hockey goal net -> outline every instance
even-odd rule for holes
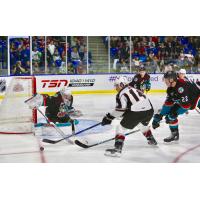
[[[28,108],[28,106],[23,102],[26,100],[36,93],[36,81],[35,77],[13,77],[11,80],[9,85],[6,90],[5,96],[3,100],[0,105],[0,133],[3,134],[18,134],[33,133],[34,123],[36,123],[37,119],[36,110],[32,110]]]

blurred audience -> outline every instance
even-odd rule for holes
[[[130,37],[126,36],[110,36],[110,50],[111,60],[113,60],[113,69],[117,72],[126,72],[130,71]]]
[[[48,35],[46,44],[47,48],[47,66],[48,72],[46,73],[57,74],[66,74],[66,37],[64,36],[49,36]]]
[[[45,73],[45,37],[43,36],[35,36],[33,37],[32,38],[32,57],[33,73],[36,74],[41,74]]]
[[[7,66],[8,68],[7,61],[7,37],[5,36],[0,36],[0,75],[7,75],[8,73]]]
[[[184,68],[189,72],[198,72],[199,59],[200,41],[200,37],[196,37],[170,36],[149,36],[143,37],[145,36],[139,37],[131,37],[131,61],[132,59],[131,67],[134,68],[135,66],[135,60],[137,60],[144,65],[146,65],[149,71],[155,73],[160,72],[164,72],[165,66],[170,64],[173,68],[177,69]]]
[[[87,48],[87,37],[81,36],[69,36],[67,39],[68,42],[67,47],[68,45],[67,51],[67,55],[68,55],[67,59],[68,67],[68,73],[77,74],[86,74],[87,72],[87,59],[89,68],[92,63],[92,55],[90,51],[88,53]]]
[[[16,37],[12,38],[10,38],[10,59],[11,75],[30,75],[30,42],[29,37],[20,38]]]
[[[176,70],[182,68],[186,69],[187,73],[200,73],[200,37],[196,36],[186,37],[188,36],[135,36],[131,37],[127,36],[101,36],[102,43],[106,48],[110,48],[110,52],[111,72],[136,72],[140,66],[145,66],[148,72],[157,73],[163,73],[168,68]],[[89,67],[93,65],[91,52],[87,48],[87,36],[68,36],[66,41],[66,36],[49,36],[45,38],[44,36],[34,36],[32,39],[32,64],[33,74],[64,74],[68,73],[75,74],[87,74],[87,66]],[[11,75],[30,75],[30,37],[10,37],[9,44],[10,42],[10,67]],[[3,70],[7,70],[7,37],[0,36],[0,76]],[[93,55],[95,61],[95,55]]]

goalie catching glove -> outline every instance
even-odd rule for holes
[[[26,100],[25,102],[29,107],[31,109],[38,108],[43,105],[43,96],[39,94],[35,94],[34,96]]]
[[[66,116],[68,114],[65,112],[58,112],[57,117],[61,118]]]
[[[111,124],[112,120],[116,117],[113,116],[109,113],[107,113],[105,117],[104,115],[104,119],[103,117],[101,124],[102,126],[106,125]]]

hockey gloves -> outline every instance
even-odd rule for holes
[[[116,117],[113,116],[109,113],[107,113],[105,117],[104,115],[104,119],[103,117],[101,124],[102,126],[106,125],[111,124],[112,120]]]
[[[146,88],[147,93],[150,89],[150,87],[146,87]]]
[[[25,103],[28,105],[30,109],[38,108],[43,105],[43,95],[39,94],[35,94],[34,96],[26,100]]]
[[[61,118],[66,116],[68,114],[65,112],[58,112],[57,117]]]
[[[155,114],[153,118],[152,126],[153,128],[154,129],[158,128],[160,125],[160,121],[161,121],[163,116],[160,114]]]

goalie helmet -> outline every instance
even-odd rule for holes
[[[71,96],[72,94],[71,90],[69,88],[65,87],[63,88],[62,88],[60,92],[61,94],[62,95]]]
[[[122,76],[115,79],[114,87],[115,86],[120,85],[118,86],[123,87],[128,84],[128,81],[126,77],[124,76]]]
[[[143,65],[139,67],[139,72],[142,71],[146,71],[146,69]]]

